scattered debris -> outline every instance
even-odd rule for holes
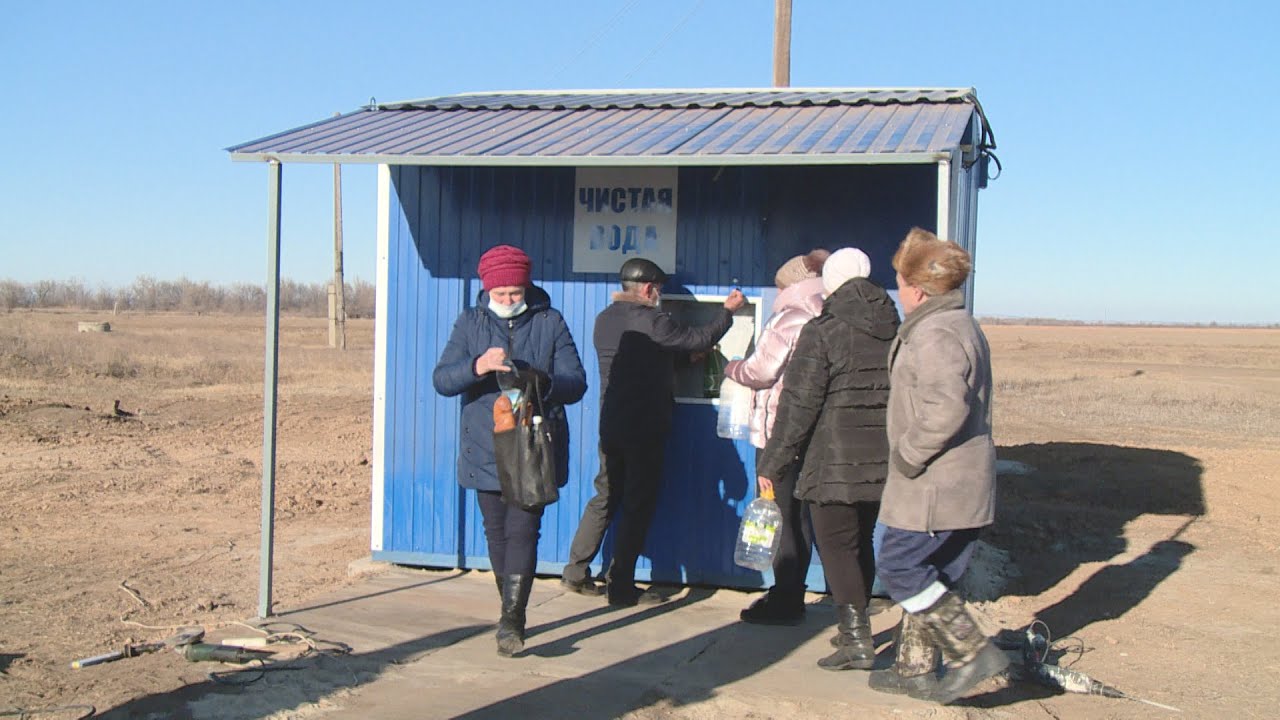
[[[125,591],[144,608],[150,608],[151,604],[138,593],[138,592],[127,586],[127,579],[120,581],[119,588]]]
[[[198,643],[204,637],[204,631],[201,627],[185,630],[163,641],[147,643],[129,643],[121,650],[72,661],[71,668],[78,669],[154,652],[166,648],[183,648],[194,643]]]

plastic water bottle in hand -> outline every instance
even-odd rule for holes
[[[717,424],[717,435],[722,438],[737,440],[749,438],[749,421],[753,391],[725,376],[720,388]]]
[[[748,505],[741,521],[733,559],[737,565],[759,571],[765,571],[770,569],[781,538],[780,532],[783,521],[781,512],[775,501],[772,489],[767,489]]]

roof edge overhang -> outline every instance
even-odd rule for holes
[[[259,162],[329,164],[355,164],[476,167],[572,167],[595,166],[621,167],[688,166],[777,166],[822,165],[934,164],[952,158],[951,151],[900,153],[815,154],[778,155],[630,156],[519,156],[510,157],[442,155],[438,156],[423,156],[350,154],[274,153],[230,153],[231,160],[241,162]]]
[[[783,87],[768,87],[649,88],[504,90],[468,91],[371,104],[365,108],[385,109],[436,103],[437,101],[454,98],[474,98],[522,96],[541,97],[570,96],[574,95],[586,97],[601,96],[687,95],[727,95],[758,94],[762,96],[812,93],[829,94],[868,93],[880,94],[885,93],[948,94],[957,102],[971,96],[976,97],[976,87],[833,87],[829,86]]]
[[[921,93],[936,92],[971,93],[976,90],[972,87],[910,87],[906,86],[864,87],[820,86],[799,86],[737,87],[722,87],[694,88],[673,87],[669,88],[560,89],[487,91],[465,91],[439,97],[458,96],[514,95],[551,95],[574,94],[607,95],[652,94],[745,93],[801,93],[812,92],[835,93],[864,92],[917,92]]]

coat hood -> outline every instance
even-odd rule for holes
[[[892,340],[897,333],[899,322],[897,309],[885,290],[875,283],[865,278],[853,278],[837,288],[825,301],[823,311],[860,332],[881,340]]]

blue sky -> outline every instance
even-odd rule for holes
[[[138,276],[261,283],[265,273],[266,169],[258,163],[232,163],[223,148],[366,104],[468,91],[555,88],[762,87],[771,83],[773,0],[597,0],[593,2],[222,2],[213,3],[105,2],[6,3],[0,34],[0,133],[11,147],[0,167],[0,277],[21,281],[80,278],[91,284],[126,285]],[[1262,2],[871,2],[794,0],[792,85],[808,87],[975,86],[994,129],[1005,173],[980,195],[976,296],[978,314],[1116,321],[1278,322],[1280,301],[1271,286],[1280,263],[1280,181],[1272,155],[1280,104],[1280,46],[1271,35],[1280,24],[1280,3]],[[332,260],[332,167],[287,164],[284,174],[282,273],[307,283],[328,279]],[[347,278],[374,277],[374,170],[363,165],[343,169]]]

